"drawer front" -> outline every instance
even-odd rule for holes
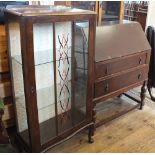
[[[0,36],[5,36],[6,35],[5,26],[6,25],[0,25]]]
[[[0,94],[1,96],[0,97],[3,98],[8,97],[12,95],[11,90],[11,85],[10,81],[8,81],[6,82],[0,83]]]
[[[0,54],[0,61],[4,60],[8,60],[8,56],[6,51],[2,52]]]
[[[139,66],[146,63],[147,55],[147,53],[142,53],[138,54],[131,56],[119,58],[106,63],[107,62],[99,62],[95,64],[95,78],[98,79],[96,78],[101,78],[101,77],[109,75],[122,71],[138,66]]]
[[[106,80],[100,81],[95,83],[95,98],[105,95],[112,92],[116,91],[120,89],[128,86],[139,82],[145,80],[148,76],[148,69],[147,64],[146,66],[140,69],[139,69],[132,71],[116,76],[113,77]]]
[[[6,42],[7,41],[6,36],[0,35],[0,42]]]
[[[0,60],[0,73],[7,72],[9,71],[9,68],[8,59],[3,59],[5,60]]]
[[[5,42],[5,45],[0,43],[0,53],[3,52],[7,51],[7,44]]]

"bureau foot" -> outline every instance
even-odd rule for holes
[[[141,94],[140,95],[141,99],[140,110],[142,110],[144,105],[144,101],[146,96],[147,85],[147,81],[144,81],[143,85],[141,89]]]
[[[148,85],[147,86],[149,94],[151,98],[151,100],[155,102],[155,96],[152,95],[152,88],[150,82],[151,81],[148,81]]]
[[[91,125],[89,128],[88,138],[88,142],[91,143],[95,142],[94,141],[92,137],[94,134],[94,125]]]

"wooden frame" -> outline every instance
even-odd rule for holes
[[[7,23],[7,31],[9,32],[8,26],[9,22],[13,21],[17,21],[20,25],[21,48],[23,67],[24,88],[26,103],[26,110],[27,114],[28,126],[30,145],[27,145],[17,132],[17,137],[20,147],[24,148],[28,152],[40,152],[46,149],[52,145],[52,146],[63,141],[66,137],[73,135],[86,127],[90,127],[89,134],[89,141],[92,142],[91,135],[92,137],[92,128],[93,122],[91,108],[92,110],[93,91],[94,69],[94,61],[95,39],[95,33],[96,23],[94,22],[96,17],[95,13],[91,12],[80,13],[69,13],[66,15],[61,14],[55,15],[36,15],[24,16],[26,15],[19,16],[10,11],[6,11],[5,14],[8,20]],[[89,40],[88,49],[89,53],[88,60],[88,67],[87,96],[87,101],[86,105],[87,105],[86,117],[85,121],[84,121],[68,130],[58,135],[52,139],[41,145],[40,137],[39,122],[37,105],[35,73],[34,57],[33,36],[33,24],[38,23],[51,23],[69,21],[73,22],[82,20],[89,20]],[[12,71],[12,65],[10,64],[12,79],[12,88],[14,88]],[[54,53],[56,52],[55,39],[53,41]],[[56,74],[56,61],[54,64],[54,71]],[[55,27],[54,25],[53,34],[55,34]],[[9,47],[9,56],[11,60],[10,51]],[[26,60],[31,60],[30,63]],[[56,76],[53,80],[56,81]],[[52,56],[55,58],[55,54]],[[15,106],[15,99],[14,104]],[[8,36],[9,39],[9,33]],[[58,128],[57,131],[58,134]],[[56,84],[55,87],[56,89]]]

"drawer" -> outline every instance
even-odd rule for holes
[[[7,72],[9,71],[9,68],[8,59],[3,59],[5,60],[0,60],[0,73]]]
[[[95,82],[95,98],[105,95],[112,92],[116,91],[120,89],[131,85],[142,81],[146,79],[148,76],[148,69],[147,64],[146,66],[140,69],[139,69],[125,73],[122,74],[117,76],[114,76],[105,80],[97,82]]]
[[[1,81],[0,84],[0,96],[1,98],[8,97],[12,95],[11,88],[11,84],[9,80],[5,81]]]
[[[6,36],[0,35],[0,44],[2,42],[6,42],[7,40]]]
[[[147,57],[147,53],[145,52],[137,54],[130,56],[123,57],[121,58],[113,59],[107,62],[97,62],[95,65],[95,77],[96,79],[99,78],[119,72],[129,69],[134,67],[139,66],[146,63]]]
[[[6,25],[0,25],[0,35],[4,35],[2,36],[6,35],[5,26]]]
[[[7,51],[3,51],[5,52],[0,52],[0,61],[4,60],[8,60],[8,56]]]
[[[7,42],[0,42],[0,53],[6,51],[7,49]]]

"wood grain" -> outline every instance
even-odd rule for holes
[[[8,97],[12,95],[11,91],[11,87],[10,80],[9,81],[7,80],[3,81],[0,81],[0,96],[1,98]]]
[[[88,144],[87,142],[87,138],[86,131],[83,132],[76,135],[76,136],[62,144],[59,145],[47,151],[50,152],[73,152],[82,153],[95,152],[93,153],[105,152],[109,153],[110,152],[122,152],[126,153],[133,152],[138,152],[136,153],[144,152],[153,153],[155,150],[155,105],[153,109],[146,105],[142,111],[138,110],[135,110],[122,117],[102,126],[98,127],[94,138],[95,142],[92,144]]]
[[[0,27],[0,36],[5,36],[6,34],[5,27],[6,26],[1,24]]]

